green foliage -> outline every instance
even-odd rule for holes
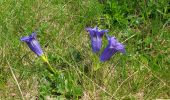
[[[168,21],[170,16],[168,13],[169,13],[168,8],[169,10],[168,0],[157,0],[159,1],[151,0],[142,0],[144,1],[136,0],[131,1],[127,0],[116,1],[114,0],[106,0],[106,1],[104,4],[104,9],[103,11],[104,15],[104,19],[106,19],[106,25],[110,27],[114,27],[113,25],[117,26],[115,27],[120,27],[121,29],[123,28],[134,27],[138,26],[137,27],[142,24],[148,24],[148,21],[152,21],[153,19],[154,23],[156,19],[156,23],[153,24],[156,25],[161,25],[158,23],[164,23]]]
[[[44,84],[41,85],[40,92],[40,97],[45,99],[45,96],[49,95],[53,95],[55,97],[61,98],[74,99],[78,98],[82,96],[82,88],[77,84],[78,80],[76,80],[74,75],[67,73],[69,72],[62,73],[59,75],[50,75],[49,72],[46,74],[46,78],[43,81]]]
[[[47,99],[51,98],[58,99],[99,99],[103,100],[122,99],[149,99],[170,98],[169,90],[170,91],[169,83],[170,85],[170,66],[170,52],[169,47],[170,27],[169,0],[118,0],[48,0],[0,0],[0,63],[0,98],[9,100],[14,99],[20,99],[20,94],[9,69],[9,65],[11,66],[17,78],[25,99]],[[108,61],[103,63],[99,61],[99,54],[94,54],[91,49],[89,34],[84,29],[89,26],[93,27],[97,25],[102,29],[106,28],[109,29],[109,34],[115,37],[126,46],[126,55],[116,54]],[[46,69],[47,66],[33,53],[28,48],[26,44],[20,42],[19,38],[29,34],[34,31],[38,31],[38,39],[44,52],[48,57],[49,61],[53,67],[62,73],[58,75],[51,75]],[[107,40],[103,39],[103,44],[102,51],[107,46]]]

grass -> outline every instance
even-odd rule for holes
[[[1,0],[0,3],[0,61],[0,99],[4,100],[21,99],[21,92],[23,95],[24,99],[60,99],[80,99],[84,100],[103,99],[103,100],[116,99],[166,99],[170,98],[169,90],[170,92],[170,54],[169,56],[170,51],[169,47],[170,43],[170,28],[169,23],[170,19],[169,11],[170,9],[168,0],[153,0],[145,1],[133,0],[130,4],[128,0],[117,1],[113,0],[87,0],[43,0],[21,0],[17,1],[5,0]],[[89,26],[93,27],[97,25],[103,29],[109,29],[109,34],[117,37],[117,39],[125,45],[127,53],[124,55],[118,53],[108,61],[103,63],[99,61],[100,53],[94,54],[91,49],[89,35],[84,29]],[[42,48],[47,55],[52,66],[58,70],[62,71],[62,74],[57,76],[50,74],[46,69],[46,65],[33,53],[29,50],[25,43],[20,42],[20,38],[33,32],[34,31],[38,31],[38,39]],[[106,47],[107,42],[104,36],[102,50]],[[21,91],[17,88],[20,87]],[[16,79],[18,83],[17,87]],[[13,75],[11,72],[12,69]],[[16,80],[14,78],[15,75]]]

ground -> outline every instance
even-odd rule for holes
[[[99,100],[120,99],[134,99],[138,100],[149,99],[166,99],[170,98],[170,59],[170,18],[170,9],[168,0],[151,0],[145,1],[133,0],[130,4],[128,0],[117,1],[111,0],[52,0],[1,0],[0,3],[0,60],[0,99],[5,100],[18,99],[35,100],[36,98],[41,99],[74,99],[91,100],[95,99]],[[102,50],[97,54],[92,52],[89,33],[84,29],[88,27],[94,27],[97,26],[102,29],[108,29],[111,36],[115,36],[119,41],[125,45],[126,54],[116,53],[109,61],[103,62],[99,61],[100,54],[107,45],[107,40],[105,36],[103,38],[103,43]],[[61,74],[56,76],[49,73],[46,69],[47,65],[32,52],[25,43],[20,41],[21,37],[31,34],[33,32],[37,32],[37,38],[44,52],[47,56],[51,65],[56,69],[63,72]]]

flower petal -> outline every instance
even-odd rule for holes
[[[104,50],[101,55],[100,57],[100,61],[104,62],[105,61],[110,59],[117,51],[116,49],[112,48],[110,48],[109,44]]]
[[[117,43],[116,50],[117,50],[122,53],[125,53],[125,49],[123,44],[121,43]]]
[[[110,47],[115,48],[118,42],[115,37],[111,37],[108,39]]]
[[[43,52],[40,46],[38,41],[36,39],[32,39],[30,42],[26,42],[30,49],[39,56],[40,56],[44,53]]]
[[[92,48],[93,52],[97,52],[100,51],[100,50],[102,46],[102,38],[105,32],[108,32],[108,30],[101,30],[97,27],[93,27],[95,28],[86,28],[86,29],[89,33],[90,35]]]
[[[108,30],[101,30],[97,33],[101,36],[99,37],[103,37],[104,33],[108,33]]]
[[[88,32],[93,30],[91,29],[93,28],[86,28],[86,29]]]
[[[93,52],[97,52],[101,50],[100,49],[102,45],[102,39],[97,36],[96,37],[92,37],[91,39],[91,43]]]
[[[28,42],[30,38],[28,37],[30,36],[24,36],[26,37],[22,37],[20,40],[24,42]]]
[[[97,26],[92,29],[97,32],[99,31],[99,28]]]
[[[110,48],[113,48],[122,53],[125,53],[125,49],[123,44],[118,42],[116,38],[114,37],[112,37],[108,36],[108,40],[109,42]]]
[[[125,53],[125,49],[123,44],[118,42],[116,38],[114,37],[110,37],[107,33],[106,36],[108,40],[108,45],[107,46],[102,53],[100,57],[100,60],[103,61],[109,60],[115,53],[119,51],[119,52],[124,53]]]
[[[40,56],[44,53],[43,52],[41,48],[37,39],[36,38],[36,34],[34,31],[31,35],[20,38],[22,39],[20,40],[26,42],[30,49],[39,56]]]
[[[89,32],[91,39],[93,36],[97,36],[96,35],[93,29],[91,28],[87,28],[85,29]]]
[[[30,38],[36,39],[36,33],[34,31],[30,36]]]

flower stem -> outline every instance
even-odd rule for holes
[[[58,71],[54,70],[54,69],[49,62],[46,56],[44,55],[43,55],[39,57],[41,57],[41,59],[49,66],[47,67],[48,71],[49,71],[53,74],[58,74],[56,72]]]
[[[48,69],[52,74],[56,74],[56,72],[53,68],[49,62],[46,62],[48,66]]]

